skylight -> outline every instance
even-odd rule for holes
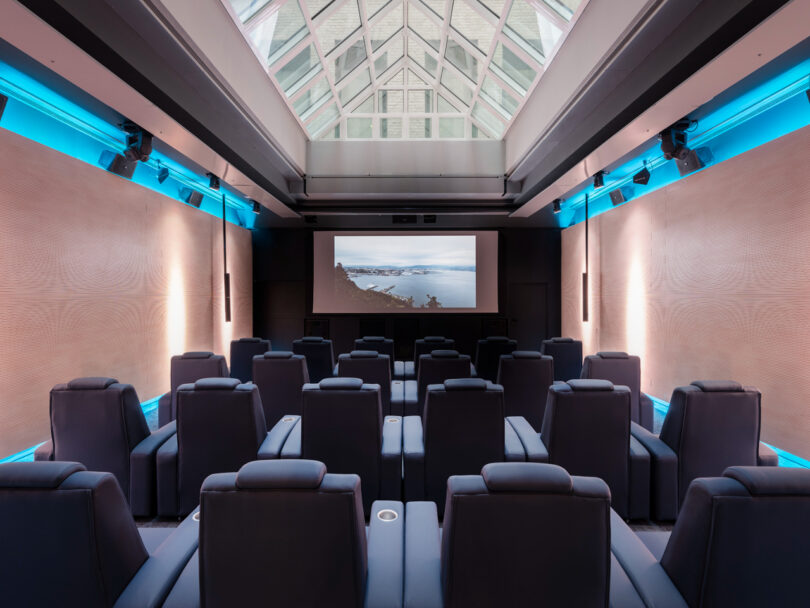
[[[543,73],[544,68],[570,28],[582,0],[222,0],[310,139],[501,139]]]

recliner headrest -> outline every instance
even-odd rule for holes
[[[294,353],[290,351],[268,351],[264,353],[263,358],[268,359],[288,359],[293,357]]]
[[[574,342],[574,339],[569,337],[552,337],[549,341],[556,343],[569,343]]]
[[[629,355],[625,352],[621,352],[617,351],[616,352],[608,351],[603,352],[598,352],[596,356],[603,359],[628,359]]]
[[[257,343],[262,341],[261,338],[255,337],[245,337],[239,339],[238,342],[247,343]]]
[[[752,496],[779,496],[788,495],[799,496],[810,495],[810,469],[794,467],[733,466],[726,469],[722,475],[736,480],[744,486]]]
[[[318,383],[318,387],[323,390],[360,390],[363,385],[363,380],[359,378],[343,377],[335,377],[331,378],[325,378]]]
[[[509,340],[510,339],[506,336],[490,336],[486,337],[485,341],[492,342],[508,342]]]
[[[362,340],[368,342],[384,342],[385,338],[382,336],[363,336]]]
[[[205,351],[191,351],[182,354],[180,358],[185,359],[206,359],[215,355],[211,352]]]
[[[236,486],[240,489],[315,489],[320,486],[326,473],[326,467],[322,462],[311,460],[285,460],[270,460],[254,461],[247,463],[240,468],[236,477]]]
[[[516,359],[539,359],[544,357],[540,352],[536,351],[520,351],[516,350],[511,353],[511,356]],[[502,355],[502,357],[508,357],[508,355]]]
[[[193,386],[193,390],[232,390],[242,383],[239,379],[231,378],[224,378],[216,377],[214,378],[204,378],[196,381]],[[190,386],[187,384],[182,386],[182,390],[189,390],[184,387]]]
[[[481,474],[488,489],[494,492],[530,492],[556,494],[571,494],[573,490],[573,482],[567,471],[559,465],[522,462],[503,462],[484,465]]]
[[[350,358],[377,358],[379,354],[378,351],[368,350],[354,350],[349,353]]]
[[[112,378],[98,377],[86,377],[82,378],[76,378],[67,383],[67,388],[71,390],[102,390],[108,388],[110,385],[118,383],[118,380]]]
[[[0,488],[29,488],[52,489],[57,488],[68,477],[74,473],[86,470],[85,466],[75,462],[53,461],[40,461],[38,462],[13,462],[0,464]]]
[[[301,339],[302,342],[309,342],[316,343],[323,342],[325,338],[318,336],[306,336]]]
[[[458,358],[459,354],[457,350],[441,349],[433,350],[429,355],[435,358]]]
[[[459,378],[455,379],[448,379],[443,382],[443,385],[446,391],[481,391],[486,390],[489,384],[485,379],[479,378]]]
[[[712,380],[701,380],[697,381],[694,381],[690,384],[705,392],[743,392],[743,388],[739,383],[734,381]]]
[[[443,342],[446,340],[444,336],[427,336],[423,339],[424,341],[425,342]]]
[[[612,391],[614,387],[613,383],[607,380],[599,379],[573,379],[566,382],[570,386],[573,391]]]

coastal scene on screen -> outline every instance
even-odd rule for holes
[[[336,236],[334,240],[335,296],[346,304],[350,302],[359,310],[400,309],[476,308],[476,235],[434,236],[400,235],[395,236]]]

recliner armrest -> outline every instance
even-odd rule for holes
[[[610,517],[610,525],[611,551],[631,581],[637,592],[647,606],[665,606],[669,608],[687,608],[687,604],[676,587],[660,564],[645,545],[625,523],[615,511],[611,510]]]
[[[178,444],[177,435],[173,434],[158,450],[156,458],[157,500],[157,512],[160,517],[177,517],[179,509],[178,484]]]
[[[524,462],[526,459],[525,451],[519,437],[511,425],[508,420],[504,419],[504,462]]]
[[[302,427],[302,423],[300,423],[294,425],[289,434],[280,453],[280,458],[285,459],[297,459],[301,458],[302,452],[302,437],[301,433]]]
[[[397,416],[385,416],[383,424],[381,454],[382,467],[381,476],[381,497],[387,500],[400,500],[402,492],[402,477],[403,427],[402,418]]]
[[[511,416],[506,419],[519,438],[525,453],[527,461],[532,462],[547,463],[549,458],[548,450],[541,440],[539,435],[527,420],[521,416]]]
[[[640,412],[640,425],[647,430],[652,432],[654,425],[654,407],[652,399],[645,393],[641,392],[639,404]]]
[[[143,564],[114,604],[116,608],[136,607],[141,608],[148,608],[161,606],[188,562],[198,547],[199,531],[199,523],[192,518],[199,509],[195,509],[155,551]]]
[[[677,454],[657,436],[635,423],[631,423],[631,435],[649,452],[651,474],[650,517],[655,520],[673,520],[677,517],[678,509],[678,461]]]
[[[129,500],[132,513],[134,517],[146,517],[154,514],[157,502],[156,493],[156,460],[158,449],[176,433],[176,421],[172,421],[152,433],[135,446],[130,454],[130,477]]]
[[[48,440],[36,448],[34,455],[34,461],[49,461],[53,460],[53,445],[52,440]]]
[[[441,578],[441,537],[436,504],[430,500],[425,502],[408,502],[405,506],[406,511],[405,532],[405,573],[404,604],[405,608],[441,608],[443,604],[443,594]]]
[[[174,416],[172,410],[172,392],[170,391],[160,396],[158,402],[158,423],[160,428],[161,428],[173,420]]]
[[[259,460],[270,459],[278,459],[287,440],[292,431],[300,422],[300,415],[285,415],[278,421],[268,433],[265,439],[258,450],[257,457]]]
[[[419,415],[418,385],[416,380],[405,380],[403,383],[403,416]]]
[[[372,504],[367,541],[368,567],[367,571],[365,603],[365,608],[376,608],[401,607],[403,598],[404,576],[405,520],[405,505],[398,501],[377,500]],[[377,516],[382,511],[393,511],[398,516],[394,519],[384,519]]]
[[[779,457],[777,453],[764,443],[760,442],[758,452],[758,466],[779,466]]]
[[[403,420],[403,445],[404,467],[404,491],[406,501],[419,500],[424,500],[425,494],[425,482],[424,459],[425,455],[423,431],[421,416],[406,416]]]

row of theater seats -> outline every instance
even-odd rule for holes
[[[604,481],[594,477],[572,476],[559,466],[534,463],[486,464],[478,474],[449,477],[441,528],[434,502],[375,501],[367,525],[363,518],[361,480],[357,475],[328,473],[325,464],[313,460],[248,462],[236,471],[207,476],[199,494],[199,507],[175,529],[136,527],[114,476],[68,462],[0,463],[0,585],[4,606],[105,606],[224,607],[253,605],[412,608],[519,606],[633,607],[723,607],[796,606],[805,604],[810,530],[810,470],[732,466],[719,477],[695,479],[686,493],[682,513],[671,532],[633,532],[610,506],[611,493]]]

